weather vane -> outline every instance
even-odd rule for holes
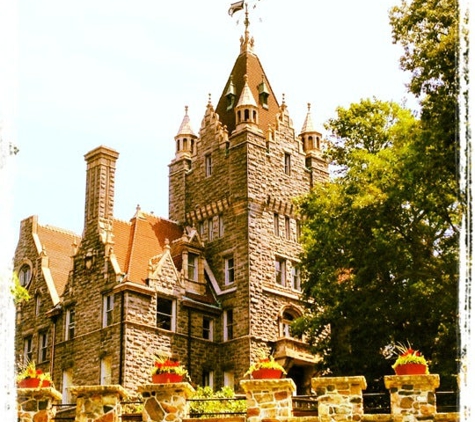
[[[249,26],[248,11],[248,3],[243,0],[232,3],[230,6],[228,13],[231,17],[237,12],[241,10],[245,9],[245,19],[244,23],[246,28]],[[256,0],[249,3],[253,3],[252,4],[252,9],[256,9],[257,3],[261,0]]]

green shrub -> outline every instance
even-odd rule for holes
[[[190,404],[190,417],[205,417],[222,416],[220,417],[232,416],[236,413],[245,413],[247,408],[245,399],[236,400],[234,392],[230,387],[224,387],[215,393],[210,387],[203,387],[199,386],[189,402]]]

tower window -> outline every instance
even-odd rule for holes
[[[224,219],[222,215],[220,214],[218,217],[218,235],[219,237],[223,237],[224,233]]]
[[[103,327],[107,327],[113,323],[113,319],[114,299],[114,295],[110,294],[111,295],[104,295],[103,300]]]
[[[274,213],[274,220],[273,218],[274,226],[274,234],[275,236],[279,236],[279,215],[278,213]]]
[[[285,153],[284,158],[284,168],[285,174],[290,175],[291,173],[291,157],[289,153]]]
[[[286,216],[285,219],[285,235],[286,239],[290,239],[291,235],[290,220],[290,218]]]
[[[292,289],[299,291],[301,290],[301,284],[300,269],[298,268],[296,263],[294,263],[293,262],[291,272],[292,270]]]
[[[209,218],[211,219],[208,219],[208,241],[212,241],[213,239],[213,235],[214,233],[213,228],[214,230],[213,223],[213,218]]]
[[[285,286],[286,282],[286,269],[285,260],[281,258],[276,258],[275,263],[275,279],[277,284],[283,286]]]
[[[233,257],[229,257],[225,259],[225,284],[229,284],[233,283],[235,279],[235,274],[234,259]]]
[[[26,287],[29,283],[31,279],[31,268],[28,264],[24,264],[20,269],[18,275],[20,284],[22,287]]]
[[[206,177],[208,177],[212,175],[212,159],[211,154],[207,154],[206,156],[205,154],[205,173]]]

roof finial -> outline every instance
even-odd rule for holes
[[[185,116],[188,116],[188,107],[189,106],[185,105]]]
[[[285,93],[283,93],[282,96],[282,105],[285,105]]]
[[[311,103],[307,103],[308,110],[310,113],[311,107]]]
[[[212,104],[211,97],[211,93],[209,93],[208,96],[208,105],[211,105]]]

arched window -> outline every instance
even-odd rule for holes
[[[292,323],[302,314],[298,310],[292,307],[289,307],[284,309],[281,315],[280,321],[281,337],[293,338],[298,340],[302,340],[302,336],[292,334],[292,327],[291,329]]]

